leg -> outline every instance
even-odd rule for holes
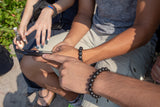
[[[20,64],[21,66],[22,71],[27,78],[36,83],[40,86],[47,89],[52,91],[62,96],[68,100],[73,100],[77,95],[74,93],[65,91],[59,86],[59,82],[58,78],[55,74],[54,72],[49,65],[39,62],[34,61],[32,58],[32,56],[24,56]]]

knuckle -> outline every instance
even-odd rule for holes
[[[63,64],[64,67],[68,67],[70,65],[68,61],[65,61]]]
[[[61,75],[64,76],[66,73],[65,69],[62,69],[61,71]]]

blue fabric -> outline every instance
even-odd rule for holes
[[[97,8],[96,7],[96,12],[93,18],[93,26],[96,32],[98,32],[102,34],[118,34],[124,31],[128,28],[132,26],[134,22],[136,14],[136,12],[137,0],[96,0]]]

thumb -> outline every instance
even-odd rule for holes
[[[43,54],[42,57],[50,62],[53,62],[54,61],[62,64],[63,63],[66,61],[73,59],[72,57],[60,55],[54,53],[52,54]]]

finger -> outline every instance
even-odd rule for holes
[[[26,34],[27,36],[35,30],[36,30],[35,24],[34,26],[32,26],[29,30],[25,32],[25,36]]]
[[[54,54],[43,54],[42,57],[47,60],[50,61],[55,61],[62,64],[63,63],[66,61],[74,59],[72,57],[64,56],[53,53]]]
[[[36,38],[36,43],[39,48],[40,45],[40,40],[41,30],[37,30],[35,38]]]
[[[42,34],[42,45],[46,44],[45,43],[46,33],[46,29],[43,29]]]
[[[25,30],[24,35],[28,34],[26,33],[27,31],[27,27],[25,25]]]
[[[51,36],[51,28],[48,28],[48,31],[47,40],[48,42]]]
[[[16,36],[13,41],[15,45],[17,45]]]

